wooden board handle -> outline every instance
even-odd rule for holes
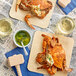
[[[20,69],[20,65],[17,65],[15,66],[17,71],[18,76],[22,76],[21,70]]]

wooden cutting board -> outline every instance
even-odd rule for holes
[[[42,28],[47,28],[49,24],[50,19],[52,15],[52,13],[54,9],[56,2],[56,0],[48,0],[52,2],[53,6],[53,7],[44,19],[40,19],[36,17],[30,18],[29,20],[31,24],[38,26]],[[23,11],[19,9],[18,10],[17,12],[15,11],[16,3],[17,0],[14,0],[9,14],[10,14],[10,16],[14,18],[19,20],[24,21],[24,19],[25,15],[29,13],[30,12],[24,11]]]
[[[42,46],[43,36],[42,38],[41,34],[45,34],[49,36],[53,36],[51,35],[53,34],[44,32],[38,31],[36,31],[34,37],[31,50],[30,56],[28,64],[28,70],[35,72],[44,74],[48,74],[46,70],[42,69],[37,69],[37,67],[42,66],[36,62],[36,57],[38,53],[42,52]],[[56,36],[60,39],[59,40],[63,47],[66,53],[66,63],[67,67],[69,67],[72,53],[73,46],[74,44],[74,40],[71,38],[58,35]],[[67,73],[65,72],[58,72],[53,76],[67,76]]]

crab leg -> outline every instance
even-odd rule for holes
[[[46,68],[47,72],[51,75],[54,75],[56,73],[57,69],[57,68],[53,66],[50,68]]]
[[[25,9],[22,5],[21,3],[19,6],[20,9],[26,11],[30,11],[30,8],[25,7]]]
[[[29,18],[31,18],[31,15],[26,15],[24,19],[29,27],[35,30],[35,29],[30,23],[28,19]]]
[[[56,73],[57,69],[57,68],[53,66],[52,67],[46,66],[48,65],[43,65],[43,66],[36,68],[39,69],[46,69],[47,71],[50,75],[54,75]]]
[[[16,9],[15,9],[17,13],[17,10],[22,0],[17,0],[16,5]]]
[[[73,69],[71,68],[67,68],[66,66],[65,71],[68,72],[72,72]]]
[[[47,44],[45,40],[44,39],[42,44],[43,52],[44,54],[46,51]]]
[[[45,69],[45,66],[43,65],[37,68],[38,69]]]

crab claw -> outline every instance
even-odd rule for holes
[[[56,73],[57,69],[57,68],[53,66],[50,68],[46,69],[47,71],[50,75],[54,75]]]
[[[29,18],[31,18],[31,15],[26,15],[24,19],[29,27],[35,30],[35,29],[30,23],[28,19]]]
[[[16,9],[15,9],[17,13],[17,10],[21,2],[21,0],[17,0],[16,5]]]

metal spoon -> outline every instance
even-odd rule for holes
[[[28,52],[27,52],[23,43],[23,41],[21,41],[22,46],[25,52],[26,57],[28,54]]]

